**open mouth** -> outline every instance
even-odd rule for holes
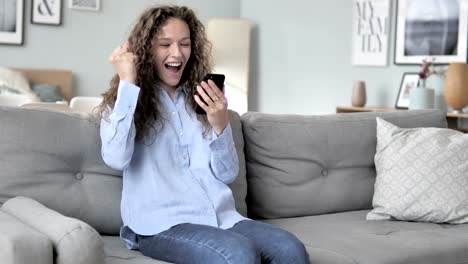
[[[182,67],[182,63],[180,62],[170,62],[172,63],[168,63],[164,64],[165,68],[169,70],[170,72],[174,73],[178,73]]]

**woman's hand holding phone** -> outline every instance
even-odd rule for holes
[[[223,132],[229,122],[228,114],[227,109],[227,100],[223,92],[222,87],[218,88],[212,80],[202,81],[200,85],[197,86],[197,90],[198,94],[194,95],[196,103],[206,112],[208,121],[218,136]],[[202,102],[201,97],[203,100]]]
[[[129,50],[130,46],[127,40],[124,45],[116,47],[109,57],[109,61],[118,75],[121,80],[126,81],[131,83],[135,83],[136,77],[136,67],[134,61],[136,56]]]

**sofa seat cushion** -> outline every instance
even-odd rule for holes
[[[140,251],[136,250],[131,250],[127,249],[123,240],[118,236],[103,236],[105,256],[105,264],[131,264],[135,263],[140,264],[167,264],[168,262],[161,261],[150,258],[143,255]]]
[[[292,218],[265,220],[264,222],[283,228],[296,235],[306,246],[312,263],[343,264],[351,263],[368,264],[376,264],[383,263],[387,264],[408,263],[415,264],[468,263],[468,224],[455,225],[396,221],[366,221],[367,210],[340,213]]]

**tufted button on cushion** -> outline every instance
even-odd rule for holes
[[[82,180],[84,177],[83,173],[79,172],[77,174],[76,172],[75,178],[78,180]]]
[[[327,176],[328,174],[328,170],[326,169],[322,169],[321,174],[323,176]]]

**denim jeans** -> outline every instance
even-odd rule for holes
[[[198,264],[215,264],[219,263],[226,264],[240,264],[267,263],[278,264],[282,263],[287,264],[296,264],[309,263],[308,255],[303,244],[293,235],[286,231],[265,223],[249,220],[243,220],[234,225],[232,228],[225,230],[218,228],[204,225],[190,224],[180,224],[158,234],[151,236],[138,236],[139,247],[142,254],[160,260],[180,264],[189,263]]]

